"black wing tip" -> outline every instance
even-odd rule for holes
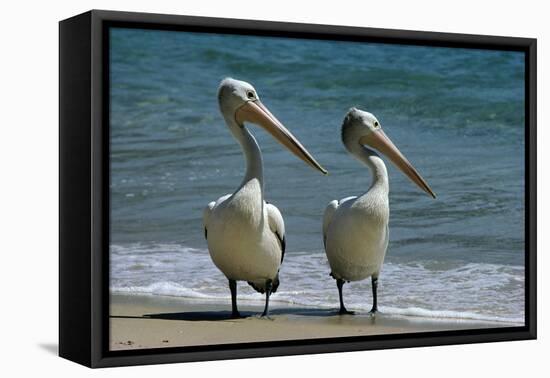
[[[279,273],[278,271],[277,274],[273,281],[272,286],[272,293],[276,293],[277,290],[280,284]]]
[[[256,285],[252,282],[248,281],[247,283],[255,290],[260,293],[263,294],[265,293],[265,289],[260,287]]]
[[[275,293],[280,285],[279,272],[280,271],[278,271],[275,277],[272,281],[272,286],[271,293]],[[266,293],[265,287],[258,286],[253,282],[247,281],[248,284],[255,290],[259,293],[264,294]]]

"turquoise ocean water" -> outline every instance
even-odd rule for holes
[[[337,307],[337,291],[324,254],[321,233],[321,218],[327,202],[366,191],[370,183],[370,173],[346,152],[340,140],[340,125],[347,110],[353,105],[376,114],[386,133],[423,175],[438,196],[435,201],[423,193],[389,162],[391,219],[389,249],[380,280],[380,308],[387,313],[524,322],[524,61],[522,53],[494,51],[257,37],[130,29],[111,29],[111,291],[116,292],[217,299],[229,297],[226,281],[210,260],[203,235],[202,210],[207,203],[237,188],[244,172],[243,157],[219,113],[216,94],[220,80],[229,76],[253,83],[263,101],[330,173],[326,178],[297,159],[262,130],[250,125],[264,154],[266,199],[280,208],[287,227],[287,252],[281,272],[281,285],[273,301],[325,307]],[[370,281],[347,284],[346,301],[351,309],[367,310],[371,307]],[[261,303],[263,298],[244,284],[239,286],[241,300]]]

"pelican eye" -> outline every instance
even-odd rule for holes
[[[374,127],[377,128],[381,127],[380,126],[378,122],[379,121],[375,121],[374,123]]]
[[[247,93],[247,97],[250,99],[253,99],[255,97],[253,92],[252,91],[248,91]]]

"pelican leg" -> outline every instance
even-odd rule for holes
[[[337,285],[339,294],[340,306],[339,314],[343,315],[344,314],[354,314],[354,312],[352,311],[347,310],[344,305],[343,298],[343,291],[342,293],[343,286],[345,281],[341,279],[337,279]]]
[[[373,302],[373,306],[370,312],[370,314],[375,314],[378,312],[377,299],[378,278],[379,277],[372,276],[372,286]]]
[[[229,286],[231,293],[232,311],[231,318],[240,318],[241,316],[238,310],[237,305],[237,284],[235,280],[233,280],[229,279]]]
[[[269,313],[269,300],[272,290],[272,279],[271,281],[270,279],[266,281],[265,294],[266,294],[265,307],[261,317],[268,317]]]

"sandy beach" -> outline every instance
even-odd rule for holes
[[[496,327],[523,325],[525,315],[525,205],[524,200],[525,146],[525,61],[523,52],[511,51],[456,49],[342,41],[158,31],[114,27],[110,35],[110,74],[109,289],[114,295],[110,321],[113,349],[186,346]],[[330,174],[325,176],[306,165],[260,127],[245,125],[261,147],[263,188],[261,195],[281,211],[285,227],[286,252],[279,276],[281,285],[272,299],[272,320],[257,318],[263,309],[261,296],[245,282],[238,283],[239,306],[246,318],[229,321],[230,299],[226,276],[212,260],[203,228],[203,210],[208,203],[236,190],[247,169],[242,149],[228,129],[217,98],[221,78],[246,79],[280,119]],[[338,292],[325,251],[321,229],[323,209],[333,200],[365,193],[373,182],[369,168],[354,159],[342,144],[341,129],[344,114],[352,105],[376,114],[387,133],[438,194],[435,201],[425,194],[389,159],[384,159],[390,191],[390,235],[381,275],[378,297],[382,313],[373,318],[367,314],[372,305],[372,284],[369,278],[344,285],[345,305],[361,312],[355,316],[337,316]],[[254,153],[254,167],[259,166],[259,154]],[[362,216],[353,223],[362,224]]]
[[[120,295],[116,294],[111,296],[110,325],[110,348],[115,350],[235,343],[264,341],[319,338],[433,331],[501,327],[511,326],[507,323],[425,318],[379,314],[372,316],[367,313],[339,316],[335,309],[326,309],[297,307],[272,303],[270,319],[258,317],[263,307],[240,304],[240,311],[245,317],[241,319],[229,319],[230,311],[230,303],[222,303],[156,296]]]

